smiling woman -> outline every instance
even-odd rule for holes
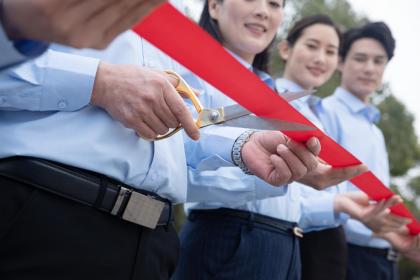
[[[186,209],[189,215],[181,233],[181,256],[173,279],[187,280],[200,279],[246,279],[250,280],[269,279],[298,279],[300,272],[297,237],[293,232],[294,223],[278,219],[276,215],[267,215],[266,209],[272,205],[264,205],[263,199],[284,194],[284,189],[261,183],[255,176],[245,174],[236,165],[200,173],[200,168],[206,167],[217,159],[219,167],[221,160],[225,158],[222,154],[207,154],[208,146],[219,144],[204,140],[207,130],[203,130],[201,141],[186,145],[189,168],[189,190],[187,200],[197,202],[187,204]],[[268,53],[277,31],[283,20],[284,0],[206,0],[199,23],[201,27],[222,44],[239,62],[252,71],[271,87],[273,87],[273,79],[266,73],[268,62]],[[233,104],[233,101],[196,77],[191,72],[183,76],[191,85],[203,91],[199,98],[206,107],[215,108]],[[243,145],[242,156],[247,154],[248,143]],[[226,82],[242,82],[232,80],[227,77]],[[259,133],[255,133],[247,138],[254,137]],[[217,133],[217,127],[212,129]]]
[[[228,49],[258,69],[267,72],[268,52],[275,37],[277,29],[281,24],[283,20],[283,12],[284,0],[272,0],[268,1],[250,0],[210,0],[206,2],[199,21],[199,25],[223,45]]]

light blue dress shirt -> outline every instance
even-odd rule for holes
[[[326,117],[330,120],[324,124],[329,135],[340,144],[368,166],[371,171],[388,187],[390,183],[390,178],[387,153],[383,134],[375,124],[380,118],[380,113],[377,108],[371,105],[367,105],[359,99],[343,88],[338,87],[332,96],[327,97],[323,102],[325,108],[328,113]],[[353,219],[349,219],[345,226],[346,237],[348,242],[356,245],[379,248],[386,248],[391,246],[386,240],[376,238],[372,238],[372,232],[361,223]],[[345,191],[356,191],[359,189],[349,182],[345,183]]]
[[[47,53],[40,57],[2,72],[0,77],[1,97],[3,101],[0,113],[0,157],[21,156],[30,156],[47,159],[101,173],[132,186],[154,192],[175,202],[186,201],[186,166],[182,133],[165,140],[154,142],[149,142],[139,138],[133,130],[125,128],[122,124],[111,117],[106,111],[88,104],[91,94],[99,60],[119,64],[130,64],[179,71],[177,64],[130,31],[120,35],[105,51],[87,50],[79,50],[55,45]]]
[[[9,39],[5,33],[2,23],[0,21],[0,70],[11,65],[15,64],[40,55],[48,48],[48,44],[44,42],[28,40],[24,40],[14,41]]]
[[[333,207],[333,201],[336,193],[338,193],[338,186],[328,188],[322,191],[315,190],[315,189],[297,182],[292,182],[289,186],[288,192],[286,196],[275,198],[280,206],[284,208],[280,213],[284,213],[278,218],[293,222],[299,222],[299,226],[307,232],[324,229],[337,226],[342,223],[346,216],[341,214],[335,214]],[[296,100],[291,103],[295,108],[320,129],[323,130],[323,126],[318,117],[324,110],[320,98],[313,96],[307,96]],[[299,85],[287,79],[282,78],[276,80],[276,87],[279,92],[292,91],[300,91],[304,89]]]
[[[170,69],[179,72],[183,71],[181,66],[132,32],[128,31],[116,38],[106,50],[100,51],[87,49],[81,50],[55,45],[44,55],[34,60],[0,72],[0,158],[15,156],[30,156],[43,158],[101,173],[139,189],[144,189],[158,194],[175,202],[184,202],[187,194],[187,172],[183,136],[181,132],[165,140],[150,142],[139,138],[133,130],[125,128],[122,124],[112,118],[102,109],[89,105],[97,68],[100,60],[116,64],[132,64],[158,70]],[[224,141],[220,142],[217,133],[206,135],[207,140],[216,144],[208,146],[206,151],[213,154],[225,154],[226,162],[231,165],[229,157],[233,142],[237,136],[223,137]],[[179,0],[170,2],[182,11],[182,4]],[[216,167],[209,165],[211,171]],[[224,130],[220,129],[221,133],[225,134]],[[207,167],[201,167],[204,172]]]
[[[184,206],[187,212],[193,209],[213,209],[223,207],[232,208],[256,212],[267,215],[271,213],[265,210],[265,205],[261,202],[264,198],[284,195],[287,186],[273,187],[255,176],[245,174],[237,167],[231,163],[231,155],[218,147],[222,142],[227,142],[232,146],[236,138],[247,129],[240,128],[230,128],[214,126],[210,126],[201,130],[202,139],[197,142],[186,140],[185,147],[187,156],[188,172],[188,192],[187,201],[195,203],[188,203]],[[190,72],[183,75],[189,84],[201,92],[200,99],[204,107],[211,108],[217,108],[228,105],[235,104],[235,102],[210,85],[198,78]],[[261,71],[256,74],[269,85],[273,84],[271,77]],[[252,67],[249,64],[234,55],[243,65],[249,69]]]

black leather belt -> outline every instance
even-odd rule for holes
[[[58,195],[66,198],[95,208],[113,215],[130,222],[153,229],[157,226],[167,225],[173,220],[172,211],[172,206],[170,201],[160,197],[153,193],[136,189],[100,174],[77,168],[37,158],[21,157],[13,157],[0,160],[0,175],[35,187]]]
[[[399,253],[391,248],[377,248],[362,246],[357,245],[349,243],[348,242],[349,246],[350,246],[363,250],[369,253],[386,259],[389,261],[394,262],[398,261],[399,257]]]
[[[238,218],[245,221],[257,223],[269,226],[279,230],[283,232],[292,234],[299,237],[303,237],[303,231],[294,223],[281,220],[277,219],[271,217],[248,211],[226,208],[217,208],[219,209],[197,210],[192,210],[189,215],[189,219],[193,220],[197,217],[211,217],[215,218],[220,219],[227,216]]]

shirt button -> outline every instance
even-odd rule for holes
[[[0,97],[0,105],[2,105],[6,103],[6,97]]]
[[[63,100],[62,100],[58,102],[58,105],[59,109],[65,109],[67,106],[67,102]]]

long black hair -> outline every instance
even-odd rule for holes
[[[206,31],[215,39],[222,44],[223,42],[222,37],[217,21],[213,19],[210,15],[209,10],[209,5],[208,0],[205,0],[204,8],[203,9],[199,21],[199,25]],[[268,45],[266,49],[256,55],[252,64],[253,68],[261,71],[268,72],[268,64],[270,56],[269,52],[275,40],[273,37],[273,41]],[[224,0],[216,0],[221,2]]]

